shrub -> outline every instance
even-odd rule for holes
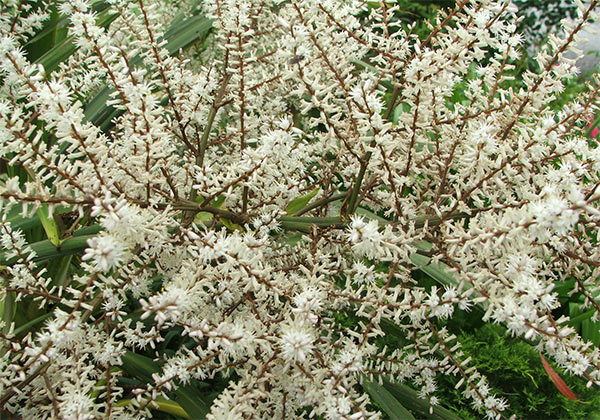
[[[538,353],[524,341],[506,335],[504,329],[498,325],[486,324],[472,332],[460,334],[459,338],[465,352],[473,356],[473,362],[488,379],[492,391],[506,398],[512,413],[521,419],[584,419],[597,418],[597,411],[600,406],[600,397],[595,389],[585,388],[585,381],[577,381],[578,378],[568,377],[564,378],[568,385],[583,403],[571,400],[559,394],[542,366]],[[446,395],[440,395],[440,399],[460,414],[463,419],[478,417],[470,413],[468,401],[454,387],[457,381],[453,378],[446,377],[439,382],[450,382],[446,387],[440,383],[440,392],[445,391]]]
[[[157,0],[65,1],[55,8],[14,0],[3,3],[0,19],[0,155],[2,159],[2,296],[0,408],[25,418],[150,418],[153,410],[188,418],[379,418],[379,409],[403,418],[424,408],[417,398],[394,383],[410,384],[429,403],[425,413],[453,416],[438,403],[436,378],[452,376],[477,413],[496,419],[510,414],[506,399],[495,393],[452,331],[452,321],[464,316],[504,325],[508,333],[547,355],[566,373],[583,377],[589,386],[600,385],[600,352],[573,328],[560,300],[574,292],[594,321],[598,316],[600,157],[585,128],[598,107],[597,79],[556,111],[552,105],[577,70],[564,54],[587,22],[596,18],[598,1],[576,2],[578,11],[535,57],[538,71],[525,70],[516,81],[512,70],[521,53],[514,6],[504,0],[462,0],[453,9],[438,13],[429,31],[416,33],[399,18],[402,9],[387,2],[220,0],[171,4]],[[46,42],[54,47],[37,58],[33,45]]]

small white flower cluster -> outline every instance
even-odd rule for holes
[[[34,330],[15,333],[15,323],[0,323],[0,408],[25,418],[140,419],[149,417],[152,404],[194,380],[227,384],[212,403],[208,419],[275,418],[378,419],[361,384],[384,379],[411,384],[434,405],[444,403],[436,395],[438,375],[453,375],[480,415],[500,419],[509,409],[461,349],[455,335],[443,325],[458,312],[476,308],[486,322],[502,323],[510,334],[529,340],[567,371],[600,386],[600,353],[555,314],[561,303],[554,285],[567,279],[599,318],[600,148],[583,136],[590,114],[599,110],[598,87],[593,85],[557,112],[550,106],[577,70],[564,56],[588,21],[598,20],[599,1],[575,2],[580,12],[535,58],[540,71],[524,71],[519,82],[512,79],[522,37],[515,32],[515,8],[508,0],[464,0],[455,10],[441,12],[424,40],[402,25],[397,4],[357,0],[291,1],[233,0],[180,2],[109,0],[109,23],[97,13],[97,1],[65,0],[58,7],[76,51],[54,69],[30,62],[24,46],[42,26],[46,8],[9,0],[0,7],[0,160],[17,174],[0,178],[0,263],[6,278],[0,297],[36,316]],[[122,385],[133,353],[151,354],[158,359],[151,379],[128,394]],[[205,52],[177,51],[183,38],[197,36],[210,21],[214,29],[204,40]],[[28,236],[29,228],[40,219],[49,233],[59,230],[58,243]],[[388,333],[399,338],[397,347],[381,347],[379,339]],[[419,275],[438,281],[439,285],[421,284]]]
[[[101,271],[107,271],[112,268],[117,267],[123,262],[125,251],[120,243],[115,240],[111,235],[103,235],[88,240],[89,248],[86,249],[86,253],[82,256],[82,261],[93,260],[97,268]]]

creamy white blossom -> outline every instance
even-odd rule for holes
[[[86,249],[85,253],[82,257],[82,261],[92,260],[97,268],[101,271],[107,271],[118,266],[123,262],[125,251],[123,244],[121,244],[119,240],[109,234],[105,234],[88,240],[89,248]]]
[[[599,318],[600,147],[585,137],[585,127],[600,105],[595,84],[557,110],[553,104],[577,69],[565,55],[587,23],[598,19],[598,1],[576,2],[579,12],[534,56],[538,70],[525,70],[514,80],[523,38],[515,32],[516,8],[507,0],[464,0],[455,10],[441,11],[430,28],[431,37],[419,38],[397,15],[403,11],[392,2],[227,0],[170,2],[110,0],[98,14],[99,3],[86,0],[63,0],[57,8],[74,49],[59,65],[43,59],[32,62],[28,44],[45,23],[47,6],[7,0],[0,10],[0,158],[9,171],[0,178],[2,299],[14,295],[15,304],[36,314],[35,329],[14,333],[20,323],[0,323],[0,408],[23,418],[84,419],[147,419],[157,398],[171,399],[189,385],[219,386],[208,419],[277,418],[380,419],[360,384],[386,379],[409,384],[433,406],[444,404],[437,394],[439,375],[457,376],[457,385],[481,417],[498,418],[511,415],[505,399],[495,394],[446,322],[461,311],[504,326],[508,334],[528,340],[570,374],[583,376],[591,386],[600,385],[600,351],[584,341],[558,312],[562,303],[555,286],[570,279],[584,306]],[[122,385],[134,358],[143,355],[156,358],[155,369],[132,390]],[[397,346],[382,347],[380,338],[391,331],[402,338]],[[31,236],[32,225],[49,239]]]

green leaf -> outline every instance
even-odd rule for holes
[[[152,374],[159,372],[162,366],[162,362],[155,361],[145,356],[134,353],[128,350],[121,358],[123,369],[132,375],[146,382],[153,382]],[[204,419],[210,410],[210,405],[201,398],[197,389],[191,385],[187,385],[177,388],[176,393],[177,397],[176,400],[178,404],[185,412],[189,417],[195,420],[200,419]]]
[[[397,125],[401,114],[406,112],[410,112],[411,108],[410,104],[406,103],[403,102],[396,106],[393,112],[392,116],[392,120],[393,124]]]
[[[64,286],[70,268],[73,255],[66,255],[60,258],[53,259],[48,263],[47,267],[48,275],[52,280],[52,284],[60,287]]]
[[[279,219],[280,225],[283,229],[305,231],[310,233],[311,225],[332,227],[333,226],[343,227],[344,225],[340,217],[317,217],[281,216]]]
[[[97,380],[93,388],[89,392],[88,396],[89,395],[92,400],[94,400],[100,395],[104,388],[106,384],[107,380],[105,376],[101,376],[99,380]],[[120,368],[116,366],[111,366],[110,369],[109,369],[111,373],[117,373],[122,372]]]
[[[415,252],[410,255],[410,259],[417,268],[419,270],[443,286],[457,286],[460,284],[451,273],[449,268],[446,264],[439,262],[431,262],[431,258],[428,257]],[[413,243],[417,249],[427,252],[431,250],[432,246],[429,242],[423,241]],[[485,313],[485,309],[481,303],[478,303],[473,306],[479,311]],[[471,297],[479,296],[476,291]]]
[[[591,341],[596,347],[600,345],[600,322],[595,322],[590,319],[587,319],[581,322],[581,336],[583,340],[587,341]]]
[[[50,313],[46,313],[22,325],[14,330],[14,335],[17,336],[28,331],[34,326],[41,322],[42,322],[52,316],[53,314],[51,311]]]
[[[63,30],[67,30],[69,22],[69,18],[65,16],[63,17],[54,19],[45,25],[43,30],[39,32],[36,36],[30,39],[24,46],[26,47],[31,45],[37,42],[50,35],[54,35],[55,33]],[[94,0],[91,5],[92,9],[97,13],[102,11],[109,7],[109,4],[104,0]],[[51,5],[50,7],[53,11],[56,10],[56,5]]]
[[[573,290],[575,283],[575,279],[571,277],[564,281],[565,282],[560,282],[556,283],[556,286],[553,290],[553,292],[557,293],[559,296],[565,298],[569,296],[569,292]]]
[[[198,212],[194,218],[194,222],[198,224],[203,224],[205,225],[213,221],[214,216],[212,213],[206,212]],[[211,206],[218,209],[221,208],[225,200],[225,196],[220,196],[210,202]],[[200,204],[204,203],[204,198],[199,194],[194,201]]]
[[[81,253],[88,247],[87,240],[96,236],[96,234],[90,234],[92,235],[74,236],[64,240],[59,247],[54,246],[49,240],[45,240],[34,243],[29,246],[36,252],[36,256],[33,261],[38,262],[55,258],[60,256]],[[7,265],[14,264],[17,260],[16,256],[8,260],[4,254],[0,254],[0,265]]]
[[[44,203],[37,210],[37,215],[40,220],[48,238],[53,245],[57,247],[61,244],[59,229],[57,224],[53,217],[49,215],[48,209],[48,205]]]
[[[367,70],[376,74],[380,73],[377,68],[364,61],[356,59],[352,59],[351,62],[357,67],[362,70]],[[393,84],[388,80],[382,79],[378,82],[389,91],[393,90]]]
[[[435,406],[431,407],[429,400],[419,398],[417,391],[406,385],[393,383],[386,380],[384,382],[384,388],[389,392],[405,407],[409,409],[418,416],[419,419],[442,420],[461,420],[461,417],[451,411],[440,406]],[[432,413],[429,412],[432,407]]]
[[[390,222],[390,221],[383,218],[371,211],[362,207],[358,207],[355,212],[357,214],[365,217],[370,220],[374,220],[382,224],[386,224]]]
[[[10,223],[12,231],[19,229],[24,230],[34,228],[41,225],[41,221],[39,217],[25,217],[21,216],[21,210],[20,206],[14,206],[11,210],[7,216],[5,223]],[[53,212],[55,215],[64,213],[72,211],[72,208],[69,206],[56,206]]]
[[[159,372],[162,366],[162,362],[155,362],[154,360],[142,355],[137,354],[130,351],[126,351],[121,358],[123,369],[132,375],[146,382],[153,382],[152,374]]]
[[[199,394],[199,391],[193,385],[186,385],[178,388],[176,392],[177,396],[177,401],[189,416],[189,418],[196,420],[203,420],[210,411],[210,404],[203,399]]]
[[[594,311],[592,310],[592,314],[588,317],[586,313],[582,313],[579,303],[575,302],[568,302],[569,314],[570,319],[568,322],[568,324],[579,330],[582,321],[592,316]]]
[[[69,36],[58,43],[51,49],[34,62],[37,64],[42,64],[47,74],[57,69],[61,63],[65,62],[77,49],[76,45],[73,43],[74,39],[74,36]],[[106,28],[115,20],[118,14],[110,13],[110,9],[98,14],[97,21],[97,25]]]
[[[56,34],[63,31],[67,29],[68,25],[68,18],[66,17],[58,18],[56,14],[56,7],[51,7],[52,11],[52,16],[50,20],[46,22],[43,30],[38,33],[26,43],[22,47],[33,47],[37,42],[36,48],[40,47],[40,42],[48,42],[49,40],[56,41]],[[49,50],[50,48],[45,49]],[[43,48],[43,44],[41,47]]]
[[[2,320],[5,324],[3,330],[4,333],[7,333],[14,318],[16,311],[15,292],[6,292],[4,298],[3,302],[1,302],[2,310]]]
[[[33,62],[50,49],[58,42],[62,41],[67,35],[66,18],[59,19],[59,15],[56,2],[54,4],[50,4],[47,10],[49,17],[45,22],[44,27],[45,29],[38,33],[38,35],[33,38],[23,46],[27,54],[28,59]],[[63,21],[66,21],[59,25],[59,21]]]
[[[10,224],[13,231],[18,229],[23,230],[29,229],[40,225],[42,223],[38,217],[28,218],[24,218],[20,216],[13,217],[7,218],[6,222]]]
[[[368,392],[371,397],[389,416],[391,420],[414,420],[414,416],[386,389],[377,383],[365,381],[362,385],[363,389]]]
[[[283,242],[291,246],[291,247],[295,247],[302,239],[303,234],[299,232],[289,232],[282,236],[278,241]]]
[[[163,39],[167,40],[167,43],[165,47],[170,54],[174,55],[178,53],[180,49],[183,49],[202,37],[207,35],[212,26],[212,20],[202,15],[196,15],[180,23],[175,24],[170,27],[168,31],[164,34]]]
[[[155,409],[159,411],[188,419],[192,418],[187,412],[180,404],[175,401],[169,400],[159,397],[154,402]],[[196,419],[196,417],[193,418]]]
[[[224,226],[228,228],[232,232],[236,230],[241,232],[245,232],[245,229],[241,226],[233,222],[228,219],[221,217],[219,219]]]
[[[312,198],[313,198],[319,193],[320,189],[317,187],[309,193],[292,200],[286,208],[287,215],[293,215],[308,205]]]
[[[41,64],[44,68],[45,72],[48,74],[57,69],[60,63],[64,62],[76,51],[76,47],[73,43],[73,37],[68,37],[59,42],[36,61],[36,64]]]
[[[162,412],[187,419],[191,418],[185,410],[177,402],[160,397],[157,397],[149,406],[153,409]],[[123,407],[128,405],[131,403],[131,399],[119,400],[115,405],[117,407]],[[194,420],[196,419],[194,416]]]
[[[223,195],[218,197],[211,202],[211,205],[216,208],[221,208],[225,200],[225,196]]]
[[[595,312],[593,309],[587,310],[582,310],[579,303],[570,301],[568,304],[570,321],[569,319],[568,324],[577,330],[580,334],[583,340],[592,342],[596,346],[600,346],[600,322],[591,320]]]
[[[441,284],[447,286],[456,286],[458,283],[451,274],[446,271],[448,268],[445,264],[441,263],[430,263],[430,258],[423,255],[416,253],[410,255],[411,261],[422,271]]]
[[[194,219],[194,223],[199,224],[203,224],[205,225],[209,223],[213,220],[214,215],[212,213],[204,212],[198,212],[195,217]]]
[[[383,332],[388,336],[392,336],[398,339],[402,343],[408,344],[406,333],[406,331],[401,328],[394,322],[386,318],[382,318],[380,322],[380,326]]]

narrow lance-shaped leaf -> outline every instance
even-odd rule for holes
[[[3,331],[5,334],[10,329],[10,325],[12,322],[16,311],[15,292],[6,292],[4,299],[2,303],[2,321],[5,323]]]
[[[384,411],[387,413],[391,420],[414,420],[414,416],[387,390],[382,386],[376,383],[365,381],[362,386]]]
[[[42,204],[37,210],[37,214],[41,222],[45,232],[47,236],[50,241],[54,246],[58,247],[61,243],[59,229],[57,224],[53,217],[49,213],[47,204]]]
[[[54,315],[52,314],[54,313],[46,313],[36,318],[17,328],[15,328],[14,333],[13,331],[14,336],[17,336],[28,331],[33,327]]]
[[[52,259],[54,260],[49,261],[47,268],[48,272],[48,276],[52,279],[53,284],[60,287],[64,286],[66,281],[69,274],[70,269],[73,255],[71,253],[70,255],[66,255],[60,258]]]
[[[224,226],[231,231],[234,231],[245,232],[245,229],[241,226],[240,225],[233,222],[226,218],[220,217],[219,219]]]
[[[384,379],[384,387],[406,408],[411,410],[419,419],[438,420],[462,420],[460,416],[449,410],[439,405],[432,405],[428,399],[419,398],[418,392],[407,385],[403,384],[389,382],[387,379]]]
[[[152,381],[152,374],[160,371],[162,364],[154,361],[148,357],[137,354],[130,351],[126,351],[121,358],[123,369],[132,375],[137,377],[142,380],[148,381]]]
[[[203,420],[210,411],[210,403],[207,403],[201,396],[196,388],[191,385],[187,385],[177,389],[177,401],[189,415],[193,420]]]
[[[74,39],[74,36],[69,36],[58,43],[35,62],[38,64],[42,64],[47,74],[57,69],[60,64],[64,62],[77,50],[77,46],[73,43]],[[97,24],[102,27],[107,27],[111,22],[115,20],[118,15],[110,12],[110,9],[99,14],[97,20]]]
[[[139,379],[149,382],[153,380],[152,375],[160,371],[163,363],[156,362],[148,357],[128,351],[121,357],[123,369]],[[210,410],[210,405],[203,401],[196,391],[194,387],[189,385],[180,387],[176,390],[178,406],[189,416],[185,418],[204,419]]]
[[[66,16],[61,16],[53,21],[35,36],[28,40],[23,46],[30,46],[35,43],[39,41],[52,33],[67,29],[69,24],[69,18]],[[103,0],[96,0],[91,3],[91,8],[98,13],[103,11],[110,6],[107,1]]]
[[[595,322],[590,319],[587,319],[581,322],[581,337],[586,341],[590,341],[596,346],[600,346],[600,322]]]
[[[320,189],[316,188],[309,193],[292,200],[286,208],[286,213],[289,215],[294,215],[303,208],[308,205],[311,199],[315,197],[318,193]]]
[[[87,240],[93,238],[101,230],[101,226],[92,226],[82,229],[72,237],[65,239],[58,248],[48,240],[44,240],[29,245],[36,254],[34,261],[38,262],[65,255],[69,255],[81,253],[88,247]],[[13,264],[17,261],[17,257],[7,258],[4,253],[0,253],[0,265],[8,265]]]
[[[160,397],[157,397],[154,401],[150,403],[150,407],[158,411],[176,416],[180,418],[189,419],[191,418],[185,410],[177,402]],[[131,404],[131,399],[127,399],[119,401],[114,405],[117,407],[123,407]]]
[[[550,365],[542,354],[541,352],[540,355],[541,361],[544,368],[550,377],[552,381],[561,394],[568,398],[572,400],[579,401],[575,395],[560,376]]]
[[[593,309],[585,312],[579,313],[578,315],[574,316],[570,316],[570,319],[563,324],[567,324],[576,328],[580,326],[582,322],[589,319],[594,315],[595,311]]]

